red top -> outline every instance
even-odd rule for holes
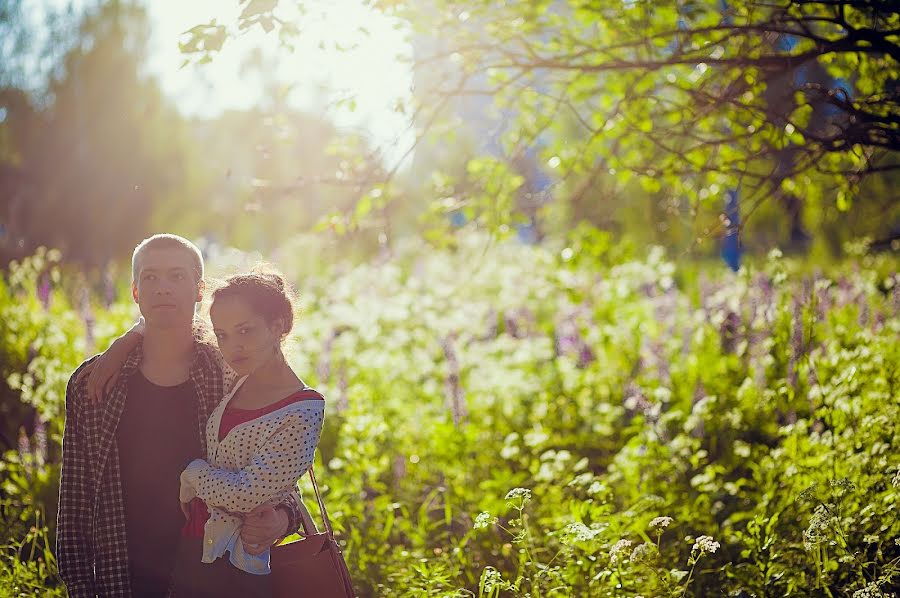
[[[239,425],[253,420],[278,410],[292,403],[310,399],[317,400],[323,400],[321,395],[310,396],[316,391],[301,390],[277,402],[258,409],[244,409],[228,406],[223,411],[217,440],[222,441],[232,429]],[[205,524],[210,516],[207,506],[201,498],[195,497],[189,504],[190,517],[185,523],[180,534],[184,537],[203,537]]]

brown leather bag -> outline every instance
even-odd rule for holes
[[[326,530],[320,533],[311,525],[311,521],[302,523],[307,535],[299,540],[277,545],[271,549],[270,560],[274,598],[292,598],[303,597],[326,598],[355,598],[349,573],[340,548],[335,539],[328,515],[321,497],[312,466],[309,473]]]

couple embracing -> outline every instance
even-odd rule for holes
[[[132,256],[132,294],[142,313],[142,322],[114,342],[105,353],[88,360],[75,371],[66,390],[66,413],[57,536],[57,557],[61,576],[72,598],[117,596],[150,597],[164,596],[271,597],[270,548],[302,525],[309,530],[312,521],[297,491],[296,481],[311,467],[324,420],[324,398],[297,377],[283,356],[282,345],[295,320],[290,286],[275,272],[256,272],[234,276],[211,292],[212,339],[206,324],[198,324],[194,313],[205,292],[202,254],[189,240],[162,233],[139,243]]]

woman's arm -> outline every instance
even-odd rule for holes
[[[291,423],[273,434],[245,467],[236,470],[214,467],[202,459],[193,460],[181,474],[180,501],[187,502],[197,495],[210,506],[241,513],[249,512],[286,488],[292,488],[313,463],[314,452],[320,437],[324,415],[322,410],[300,412]]]
[[[113,387],[118,378],[119,372],[131,352],[142,342],[144,329],[144,320],[142,316],[126,333],[114,340],[110,347],[84,368],[79,374],[76,383],[87,377],[87,398],[89,402],[94,403],[100,402],[104,394]]]

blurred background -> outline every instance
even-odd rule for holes
[[[0,181],[0,262],[23,257],[42,245],[60,249],[66,259],[96,270],[121,260],[139,240],[159,229],[268,253],[300,231],[342,232],[341,253],[361,257],[389,248],[396,237],[476,224],[532,243],[585,222],[641,244],[657,244],[700,258],[718,255],[731,225],[743,251],[761,255],[774,247],[826,260],[843,256],[845,242],[869,236],[877,249],[888,249],[898,232],[895,116],[896,78],[871,74],[871,85],[856,81],[868,73],[831,59],[766,68],[745,51],[729,48],[746,65],[725,64],[716,75],[666,50],[656,62],[673,64],[636,74],[633,67],[598,74],[572,52],[609,37],[627,47],[632,38],[664,33],[665,11],[656,23],[640,21],[640,3],[590,17],[608,29],[588,32],[567,3],[542,1],[533,7],[471,8],[459,3],[340,2],[120,2],[4,0],[0,17]],[[841,143],[825,134],[849,118],[832,95],[801,96],[817,86],[868,101],[893,92],[882,125],[891,137],[884,140],[845,129]],[[778,40],[761,37],[767,47],[788,56],[800,39],[782,34]],[[496,23],[518,18],[531,24],[518,40]],[[534,58],[552,50],[572,63],[553,70]],[[741,126],[750,133],[709,135],[703,143],[693,143],[687,131],[721,133]],[[506,56],[509,66],[493,65],[506,48],[530,59]],[[835,168],[830,158],[855,154],[858,159]],[[739,71],[740,90],[720,84]],[[609,31],[617,18],[629,35]],[[696,107],[701,95],[708,98],[705,110]]]
[[[477,0],[0,0],[0,528],[0,596],[65,595],[55,572],[53,546],[66,380],[81,360],[107,347],[138,315],[129,293],[131,251],[156,231],[181,234],[202,247],[213,280],[265,260],[282,269],[300,290],[302,313],[293,338],[292,366],[328,397],[330,409],[319,457],[327,501],[360,595],[773,596],[885,596],[898,582],[900,323],[900,11],[890,2],[663,0],[484,2]],[[705,534],[722,544],[714,553],[693,544]]]

